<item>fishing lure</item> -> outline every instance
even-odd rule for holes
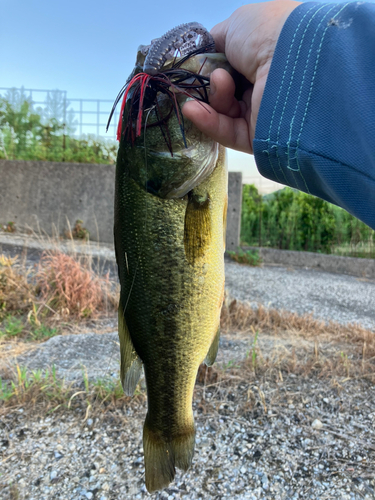
[[[181,93],[201,103],[208,103],[208,96],[209,78],[200,74],[201,68],[197,74],[181,67],[188,59],[196,55],[215,52],[215,46],[212,36],[200,23],[192,22],[179,25],[153,41],[147,46],[141,46],[140,51],[145,57],[142,69],[133,73],[118,94],[111,111],[107,125],[107,131],[117,105],[122,97],[122,103],[117,131],[117,141],[127,137],[134,144],[135,138],[141,136],[142,120],[144,111],[155,105],[155,113],[158,119],[152,126],[158,125],[172,157],[173,153],[168,126],[168,121],[171,111],[175,113],[178,119],[185,147],[187,147],[186,143],[183,118],[176,94]],[[171,103],[170,112],[165,116],[160,116],[160,109],[156,100],[156,96],[159,92],[167,96]],[[127,120],[123,129],[123,115],[129,93],[131,93],[130,112],[128,113]],[[161,69],[166,61],[174,58],[175,62],[169,68],[161,73]],[[182,57],[177,60],[176,57],[179,53]]]

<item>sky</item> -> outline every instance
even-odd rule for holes
[[[176,25],[192,21],[199,22],[209,29],[229,16],[237,8],[247,3],[236,0],[191,0],[187,2],[138,0],[66,0],[57,2],[52,0],[0,0],[0,87],[20,87],[40,89],[58,89],[67,91],[68,98],[105,99],[114,100],[133,68],[137,49],[140,44],[146,45]],[[229,170],[242,171],[244,176],[258,176],[253,156],[229,150]]]

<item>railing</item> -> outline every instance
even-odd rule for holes
[[[112,108],[113,100],[107,99],[68,98],[67,91],[63,90],[15,88],[0,87],[0,96],[7,99],[12,104],[17,106],[23,100],[27,99],[32,105],[34,111],[43,116],[45,120],[53,118],[61,125],[65,125],[68,134],[73,136],[92,135],[104,139],[116,139],[116,130],[119,117],[119,113],[116,109],[107,134],[106,129],[108,117]]]

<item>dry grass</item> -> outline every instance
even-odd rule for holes
[[[94,273],[91,267],[62,252],[45,253],[41,258],[35,278],[36,282],[36,289],[40,301],[52,312],[63,318],[94,318],[101,314],[110,310],[114,310],[117,305],[117,299],[108,275],[101,277]]]
[[[343,325],[335,321],[326,322],[323,320],[315,319],[312,314],[299,315],[295,313],[273,309],[267,309],[261,305],[255,309],[245,302],[238,301],[235,299],[226,299],[222,309],[221,318],[221,326],[224,332],[232,331],[245,332],[249,332],[255,329],[261,332],[288,332],[292,335],[299,335],[307,339],[315,338],[326,339],[332,341],[343,341],[355,344],[363,345],[364,341],[367,345],[367,352],[375,357],[375,332],[367,329],[358,324],[351,324]]]
[[[58,250],[48,250],[42,257],[37,267],[26,266],[25,261],[20,264],[18,257],[12,258],[0,255],[0,339],[1,343],[23,339],[27,341],[43,341],[58,333],[64,325],[70,328],[78,321],[89,320],[100,320],[108,314],[113,314],[117,308],[118,300],[118,285],[111,281],[108,274],[104,276],[93,269],[90,255],[85,255],[80,257],[68,255]],[[1,349],[0,356],[4,355]]]
[[[27,312],[32,308],[33,288],[28,279],[29,272],[26,270],[22,270],[18,263],[18,258],[16,257],[12,259],[0,254],[0,319],[9,313],[18,313]]]
[[[239,332],[242,336],[252,332],[253,342],[247,354],[247,358],[241,365],[240,371],[234,370],[237,375],[242,373],[247,379],[249,370],[256,376],[265,376],[282,381],[283,377],[283,372],[306,376],[313,374],[322,377],[366,378],[375,381],[375,332],[366,329],[360,325],[354,324],[343,325],[334,321],[328,322],[316,319],[310,314],[300,316],[294,313],[272,309],[267,309],[261,306],[254,310],[249,304],[227,298],[222,310],[221,323],[223,332]]]
[[[249,304],[226,297],[221,316],[221,327],[224,334],[247,339],[249,348],[245,360],[214,368],[201,367],[198,374],[198,392],[206,387],[233,387],[244,381],[257,380],[261,378],[282,383],[285,376],[292,374],[305,377],[316,376],[333,380],[343,380],[353,378],[365,378],[375,382],[375,333],[356,324],[346,325],[318,320],[311,315],[304,315],[260,307],[253,309]],[[28,314],[28,321],[37,322],[39,317],[52,322],[73,319],[75,323],[88,318],[97,318],[117,308],[117,293],[108,276],[101,277],[93,269],[89,257],[79,258],[54,250],[44,254],[35,273],[18,265],[17,261],[0,256],[0,303],[4,313]],[[39,371],[28,376],[22,369],[10,375],[8,379],[14,383],[0,398],[7,408],[19,405],[35,405],[50,409],[65,405],[78,390],[57,381],[51,370],[46,380]],[[122,393],[118,383],[102,381],[90,386],[84,380],[84,392],[73,398],[88,406],[97,401],[129,401]]]

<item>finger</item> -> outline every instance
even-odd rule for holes
[[[226,37],[229,25],[228,20],[228,19],[224,21],[219,23],[212,28],[210,32],[214,39],[216,52],[225,52],[225,45]]]
[[[211,74],[210,83],[210,88],[209,101],[211,106],[218,112],[233,118],[241,117],[241,108],[239,103],[235,97],[235,82],[229,73],[223,69],[217,69]]]
[[[185,117],[192,121],[201,131],[224,146],[244,152],[252,153],[252,148],[247,121],[243,118],[232,118],[219,113],[210,106],[206,104],[202,105],[194,101],[189,101],[183,106],[182,111]]]

